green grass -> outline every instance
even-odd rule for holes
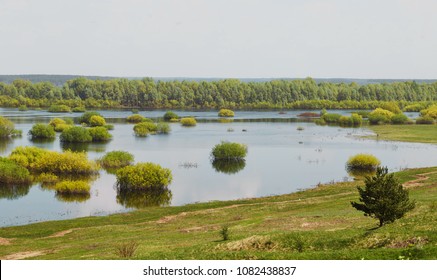
[[[400,141],[409,142],[430,143],[437,144],[437,126],[433,125],[377,125],[373,126],[369,126],[369,129],[373,130],[378,136],[371,136],[372,139],[385,140]]]
[[[359,196],[355,186],[363,184],[361,181],[321,185],[316,188],[291,194],[261,198],[192,204],[178,207],[152,207],[127,213],[100,217],[88,217],[70,220],[46,222],[14,227],[0,228],[0,237],[8,240],[10,244],[0,246],[0,258],[19,252],[41,252],[33,259],[118,259],[122,258],[117,252],[123,244],[135,243],[139,245],[132,258],[137,259],[398,259],[437,259],[437,167],[403,171],[397,175],[402,182],[416,179],[415,175],[423,173],[434,172],[421,185],[410,188],[410,197],[418,202],[416,208],[401,219],[379,228],[377,220],[364,216],[349,205],[351,201],[357,201]],[[228,228],[228,240],[224,241],[221,232],[224,227]]]

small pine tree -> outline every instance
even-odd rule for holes
[[[379,225],[380,227],[388,223],[394,222],[395,220],[403,217],[405,213],[411,210],[415,207],[415,202],[409,200],[409,195],[408,190],[404,189],[402,185],[394,176],[394,174],[388,174],[387,167],[378,167],[375,176],[365,178],[365,188],[359,187],[358,188],[361,203],[351,202],[352,206],[358,210],[363,211],[365,216],[373,217],[379,220]]]

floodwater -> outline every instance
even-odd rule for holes
[[[365,128],[346,128],[326,126],[318,126],[311,122],[299,122],[294,118],[303,111],[286,111],[286,115],[275,112],[236,112],[236,121],[227,123],[217,122],[217,112],[177,112],[181,115],[195,115],[200,121],[196,127],[183,127],[178,123],[170,123],[172,131],[167,135],[153,135],[143,138],[133,136],[133,125],[120,121],[133,113],[126,111],[101,111],[109,123],[114,123],[115,129],[110,132],[114,138],[107,143],[65,146],[59,142],[59,136],[52,142],[32,142],[26,134],[35,122],[48,122],[53,117],[79,117],[81,113],[67,114],[59,114],[36,111],[19,112],[15,109],[0,109],[0,114],[9,118],[15,122],[17,128],[23,131],[23,137],[0,141],[0,156],[7,156],[15,147],[31,145],[58,151],[65,149],[86,150],[90,159],[96,159],[113,150],[123,150],[134,154],[136,162],[153,162],[172,170],[173,180],[168,189],[158,194],[119,194],[114,187],[116,179],[114,175],[102,170],[97,178],[93,178],[90,197],[72,198],[57,196],[55,192],[38,184],[19,187],[0,186],[0,226],[21,225],[40,221],[65,219],[97,215],[104,215],[152,206],[182,205],[192,203],[216,200],[226,200],[284,194],[312,187],[319,183],[352,180],[345,169],[345,164],[349,157],[358,153],[371,153],[380,159],[383,165],[394,171],[405,168],[432,166],[437,165],[437,157],[430,157],[429,154],[437,154],[437,145],[368,140],[359,137],[372,133]],[[222,141],[245,143],[248,147],[248,154],[245,162],[227,166],[211,163],[210,154],[212,147]],[[146,117],[157,118],[163,115],[164,111],[139,112]],[[339,112],[347,115],[348,110]],[[274,120],[283,119],[279,122]]]

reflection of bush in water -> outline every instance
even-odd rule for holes
[[[376,174],[376,170],[364,170],[352,169],[348,169],[348,174],[356,179],[363,179],[367,176],[372,176]]]
[[[77,194],[72,194],[58,193],[58,191],[55,195],[55,196],[59,201],[66,202],[83,202],[87,201],[90,197],[90,195],[89,193]]]
[[[105,143],[98,143],[100,144],[92,143],[77,143],[61,142],[61,147],[63,151],[70,150],[74,152],[88,152],[92,151],[93,152],[105,152],[106,148],[106,147]]]
[[[9,200],[13,200],[27,195],[32,185],[31,184],[11,185],[7,185],[1,184],[0,187],[0,199],[5,198]]]
[[[2,153],[6,151],[7,150],[9,145],[12,144],[13,140],[9,138],[0,138],[0,152]]]
[[[158,188],[143,190],[137,190],[133,191],[125,190],[117,188],[117,196],[116,198],[118,203],[128,208],[137,208],[137,209],[150,207],[157,206],[166,206],[170,204],[172,197],[172,192],[165,187],[163,188]]]
[[[212,165],[217,172],[221,172],[227,174],[233,174],[237,173],[243,169],[244,169],[245,165],[245,160],[231,160],[233,161],[225,160],[214,160],[213,162],[212,160]]]

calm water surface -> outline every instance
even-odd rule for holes
[[[312,187],[321,182],[351,180],[344,167],[349,157],[358,153],[371,153],[378,157],[392,172],[402,168],[430,166],[437,165],[437,158],[428,155],[437,153],[437,146],[433,145],[378,141],[361,139],[357,136],[371,134],[369,130],[358,128],[321,127],[311,123],[281,122],[243,122],[223,123],[213,122],[199,123],[196,127],[186,128],[177,123],[170,124],[172,130],[169,135],[154,135],[144,138],[138,138],[133,135],[132,124],[116,123],[113,132],[113,140],[105,144],[93,144],[69,147],[62,146],[58,137],[54,142],[37,143],[30,141],[27,136],[28,131],[36,121],[48,122],[51,118],[59,116],[78,116],[82,114],[53,114],[38,111],[20,112],[16,110],[1,109],[0,113],[12,119],[16,124],[16,129],[23,129],[23,137],[7,141],[0,142],[0,156],[7,156],[14,147],[32,145],[58,151],[68,148],[88,150],[89,158],[96,159],[113,150],[125,150],[135,155],[136,162],[154,162],[172,170],[173,181],[169,188],[172,196],[164,195],[162,205],[178,205],[215,200],[227,200],[290,193],[298,190]],[[102,170],[92,183],[91,196],[83,201],[66,202],[52,191],[35,184],[28,188],[11,188],[0,187],[0,226],[16,225],[48,220],[64,219],[94,215],[104,215],[126,211],[151,204],[141,197],[119,198],[114,187],[115,176]],[[216,168],[211,164],[210,155],[211,148],[221,141],[233,141],[248,144],[248,154],[245,165],[224,169]],[[238,112],[237,115],[246,119],[292,118],[302,111],[289,112],[280,116],[277,112]],[[131,112],[106,111],[102,113],[111,121],[131,115]],[[181,115],[196,115],[200,118],[216,118],[217,112],[180,112]],[[163,110],[143,113],[147,117],[159,117],[163,115]],[[304,127],[302,131],[296,130],[299,126]]]

